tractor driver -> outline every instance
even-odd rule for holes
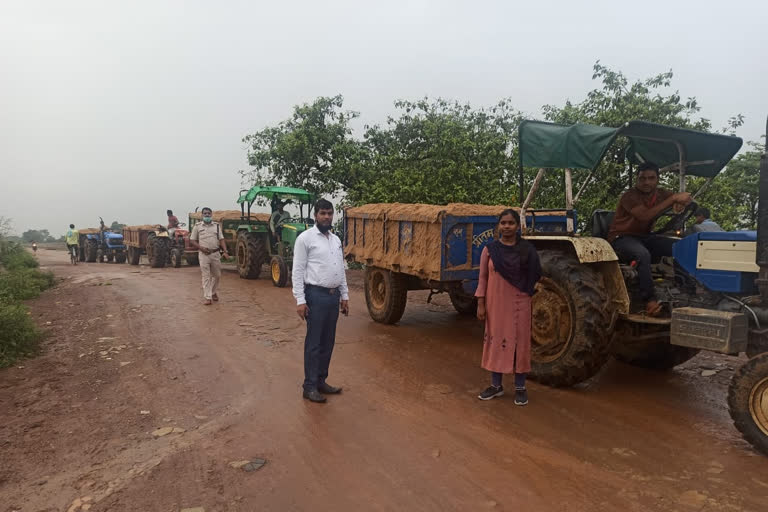
[[[661,310],[661,305],[656,298],[651,271],[651,263],[656,262],[663,256],[672,256],[672,246],[676,240],[672,238],[651,234],[653,218],[673,206],[686,206],[692,201],[689,193],[675,193],[658,187],[659,181],[659,166],[650,162],[645,162],[638,167],[635,187],[624,193],[620,199],[607,237],[622,262],[635,262],[638,274],[638,283],[642,300],[646,302],[646,315],[657,316]]]
[[[290,202],[290,199],[284,202],[277,200],[274,205],[275,208],[270,217],[269,226],[274,236],[279,240],[281,239],[282,224],[286,222],[290,218],[290,214],[284,210],[284,206]]]
[[[177,217],[173,214],[172,210],[168,209],[167,212],[168,219],[168,223],[167,227],[169,231],[169,237],[173,238],[175,231],[179,226],[179,221]]]

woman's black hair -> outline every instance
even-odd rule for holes
[[[512,215],[518,225],[520,225],[520,216],[517,210],[511,209],[506,209],[501,212],[498,218],[498,222],[500,223],[502,218],[507,215]]]

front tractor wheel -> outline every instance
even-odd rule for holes
[[[732,378],[729,388],[728,397],[729,411],[736,427],[742,434],[745,439],[764,455],[768,455],[768,353],[763,353],[751,359],[738,369]]]
[[[365,280],[365,294],[367,307],[371,318],[375,321],[386,324],[394,324],[400,320],[405,310],[407,298],[407,287],[403,276],[398,273],[375,267],[366,267]]]
[[[182,250],[178,248],[171,249],[170,257],[171,267],[177,268],[181,267],[182,261]]]
[[[460,290],[451,289],[449,293],[450,300],[454,308],[460,315],[471,316],[477,316],[477,307],[478,303],[476,297],[467,294]]]
[[[199,266],[199,256],[197,252],[193,252],[195,253],[188,253],[184,256],[187,262],[190,266]]]
[[[168,259],[168,237],[153,236],[149,238],[147,245],[147,254],[150,265],[153,268],[164,268]]]
[[[238,271],[241,278],[250,279],[257,279],[261,272],[262,265],[266,262],[268,255],[263,237],[255,233],[247,233],[243,232],[238,235],[236,247],[236,256]]]
[[[288,267],[285,261],[285,259],[280,256],[272,256],[270,264],[270,272],[272,280],[274,286],[282,288],[285,287],[288,281]]]
[[[611,311],[609,298],[601,274],[588,265],[580,263],[575,257],[558,251],[544,250],[539,252],[543,276],[537,285],[537,291],[532,299],[532,345],[531,349],[532,377],[544,384],[554,386],[570,386],[589,379],[597,373],[609,357]]]

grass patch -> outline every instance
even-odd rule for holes
[[[38,269],[39,264],[36,259],[17,243],[0,240],[0,367],[12,366],[18,359],[36,354],[43,334],[29,315],[28,309],[21,301],[36,298],[41,292],[55,285],[54,275],[50,272],[43,272]]]

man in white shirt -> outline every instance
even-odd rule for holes
[[[305,380],[303,386],[303,397],[313,402],[322,403],[326,402],[325,394],[339,394],[342,388],[332,386],[326,382],[332,353],[334,347],[336,326],[340,310],[345,316],[349,313],[348,293],[341,240],[330,231],[334,214],[333,205],[325,199],[319,199],[315,205],[315,226],[299,235],[295,242],[292,273],[293,293],[297,302],[297,312],[300,318],[307,322],[307,333],[305,338],[304,359]]]

